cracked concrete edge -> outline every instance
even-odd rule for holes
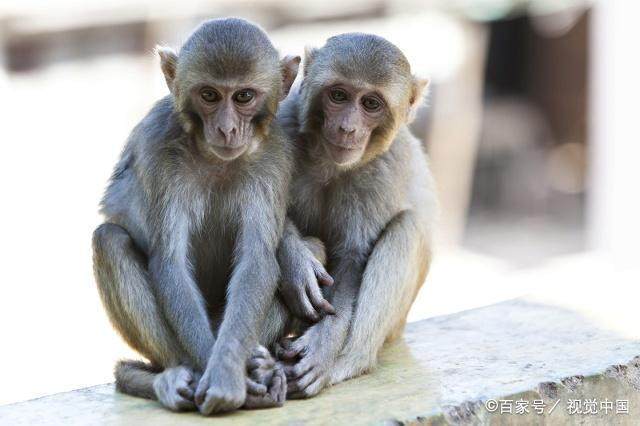
[[[389,420],[384,424],[393,425],[413,426],[422,425],[431,426],[454,425],[458,426],[493,425],[537,425],[546,424],[561,425],[565,424],[612,425],[637,425],[640,421],[640,356],[636,356],[626,364],[611,365],[602,372],[588,376],[577,375],[566,377],[555,382],[540,382],[535,389],[509,395],[464,402],[458,405],[441,405],[441,412],[404,420]],[[627,400],[629,414],[601,413],[595,414],[569,414],[566,407],[570,400],[595,399],[599,402],[606,399],[610,401]],[[498,410],[492,413],[486,409],[485,402],[490,399],[499,400],[524,400],[530,404],[536,400],[542,400],[545,405],[545,414],[536,414],[530,408],[527,414],[500,414]],[[552,413],[547,412],[557,403]]]

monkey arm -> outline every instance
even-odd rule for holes
[[[278,250],[278,259],[281,270],[281,276],[280,289],[284,302],[296,318],[316,323],[323,315],[336,313],[333,307],[323,296],[319,284],[329,286],[333,284],[333,279],[326,271],[322,263],[326,258],[323,245],[317,239],[305,241],[292,221],[287,217],[285,224],[282,238]]]
[[[295,398],[305,398],[315,395],[329,382],[331,369],[335,360],[343,346],[349,329],[353,312],[353,304],[357,297],[365,258],[358,251],[344,253],[337,262],[336,266],[333,271],[336,284],[332,302],[336,312],[334,316],[326,316],[319,322],[310,327],[302,336],[293,341],[284,341],[281,356],[288,364],[298,358],[300,359],[292,365],[288,365],[285,369],[288,381],[288,396]]]
[[[336,383],[363,373],[375,365],[378,352],[385,340],[398,334],[402,329],[409,309],[426,275],[430,259],[429,247],[425,229],[412,211],[403,211],[395,216],[388,224],[373,248],[365,263],[358,254],[361,250],[342,255],[333,272],[336,280],[336,290],[332,302],[336,310],[336,316],[324,318],[320,323],[313,326],[299,339],[289,344],[285,351],[285,358],[302,357],[298,363],[285,369],[288,379],[289,397],[302,398],[313,396],[329,383]]]
[[[173,212],[172,216],[176,225],[169,231],[169,227],[162,226],[166,231],[157,238],[149,260],[149,272],[152,280],[155,284],[158,302],[177,338],[191,358],[198,370],[203,371],[206,365],[214,343],[215,339],[211,329],[203,298],[193,278],[187,261],[188,239],[188,219],[177,212]]]
[[[284,210],[277,207],[279,201],[266,190],[260,190],[261,186],[254,181],[255,190],[246,205],[242,206],[241,221],[235,246],[235,264],[227,291],[227,300],[223,320],[219,330],[212,357],[231,357],[235,359],[247,359],[256,346],[261,326],[273,301],[277,286],[280,271],[276,256],[277,246],[282,233],[284,218]]]
[[[368,259],[346,341],[331,373],[331,383],[336,383],[364,373],[375,365],[378,353],[385,341],[400,334],[406,321],[406,317],[419,289],[426,278],[431,258],[427,233],[414,212],[407,210],[399,213],[388,224]]]
[[[239,407],[245,402],[247,393],[245,382],[246,362],[258,343],[258,337],[269,308],[273,304],[279,276],[279,268],[276,256],[277,245],[282,232],[284,217],[284,208],[280,209],[276,208],[276,201],[265,192],[253,191],[246,204],[242,206],[240,227],[235,245],[236,261],[227,289],[227,298],[224,315],[210,359],[196,390],[195,399],[200,411],[204,414],[220,411],[227,405]],[[228,396],[222,393],[227,389],[232,389]],[[254,182],[254,189],[260,186]]]

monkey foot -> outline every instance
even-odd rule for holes
[[[286,398],[287,386],[286,376],[281,365],[276,362],[267,349],[262,346],[258,346],[247,363],[247,369],[248,377],[246,382],[247,386],[247,398],[243,407],[247,409],[276,407],[282,406]]]
[[[194,372],[189,368],[181,366],[166,369],[155,378],[153,385],[154,390],[159,402],[165,407],[173,411],[186,411],[195,410],[194,398],[195,386],[197,382]]]
[[[221,359],[217,362],[210,362],[197,387],[195,395],[195,402],[200,412],[205,415],[208,415],[236,410],[244,404],[246,397],[245,373],[242,364],[238,365],[237,360],[229,360]]]

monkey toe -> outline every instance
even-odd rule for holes
[[[255,409],[279,407],[283,405],[286,398],[286,379],[281,368],[274,373],[268,390],[266,386],[259,384],[247,379],[247,396],[243,408],[246,409]]]
[[[258,409],[279,407],[283,405],[283,401],[275,400],[271,395],[267,394],[262,396],[248,395],[242,408],[247,409]]]
[[[156,392],[157,397],[160,404],[172,411],[189,411],[195,409],[195,405],[192,398],[181,395],[179,390],[173,389],[166,389],[160,392]]]
[[[188,400],[193,401],[194,393],[194,392],[191,386],[187,385],[185,386],[181,386],[177,388],[177,393],[183,398]]]
[[[193,399],[193,389],[192,384],[193,380],[193,376],[191,372],[188,368],[182,366],[167,369],[156,378],[153,385],[156,396],[159,402],[167,408],[173,411],[180,411],[195,410],[195,405]]]
[[[258,345],[254,350],[251,356],[252,359],[268,359],[272,358],[270,353],[267,348],[261,345]]]
[[[252,371],[262,369],[269,369],[273,368],[275,364],[275,360],[269,355],[269,358],[265,358],[259,357],[250,358],[247,362],[247,370]]]
[[[286,398],[287,390],[287,381],[286,377],[282,368],[277,368],[273,375],[272,381],[271,385],[269,389],[269,393],[274,401],[281,405],[283,404]]]
[[[246,378],[247,393],[252,395],[255,396],[261,396],[267,394],[267,388],[266,384],[260,383],[255,381],[250,378]]]
[[[232,411],[241,407],[244,403],[246,398],[239,395],[225,394],[216,390],[210,390],[206,392],[203,404],[199,407],[201,414],[208,415]]]

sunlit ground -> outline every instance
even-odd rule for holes
[[[0,303],[0,334],[2,338],[0,404],[111,381],[114,360],[133,355],[110,327],[99,301],[92,274],[90,240],[92,231],[100,222],[97,206],[105,184],[130,129],[166,90],[155,60],[150,55],[146,58],[118,57],[57,65],[35,73],[10,77],[0,75],[1,109],[3,137],[0,177],[3,205],[0,211],[2,271],[3,279]],[[503,261],[456,249],[437,252],[432,272],[410,315],[411,320],[473,308],[533,292],[541,296],[593,307],[592,316],[606,319],[605,325],[616,329],[639,322],[629,316],[638,294],[631,281],[638,276],[636,269],[620,270],[601,256],[589,254],[558,260],[536,268],[513,270]],[[614,316],[606,299],[617,301],[619,308]],[[520,247],[523,241],[514,241]]]

